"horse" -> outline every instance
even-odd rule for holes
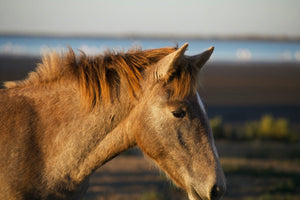
[[[213,135],[204,106],[198,91],[199,71],[210,57],[214,49],[213,47],[197,55],[191,56],[184,55],[188,45],[187,43],[180,47],[169,47],[154,49],[133,48],[126,51],[108,50],[99,55],[89,56],[83,52],[75,53],[70,46],[68,51],[46,53],[34,71],[29,73],[27,79],[4,83],[5,89],[0,89],[0,199],[15,200],[34,199],[82,199],[88,188],[89,177],[98,168],[125,150],[137,146],[166,173],[174,183],[185,191],[190,200],[216,200],[221,198],[226,189],[225,179],[214,142]]]

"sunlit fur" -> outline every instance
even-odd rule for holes
[[[45,55],[35,71],[30,73],[26,80],[5,83],[6,89],[0,90],[0,199],[14,200],[29,199],[82,199],[88,187],[88,181],[91,174],[98,168],[122,152],[137,145],[165,171],[177,185],[186,190],[191,200],[202,198],[218,200],[225,190],[225,180],[214,145],[212,133],[205,113],[199,104],[196,93],[198,72],[214,50],[212,48],[194,57],[183,56],[188,44],[180,48],[165,48],[148,50],[132,49],[125,53],[108,51],[102,55],[88,56],[83,53],[76,55],[71,49],[66,53],[51,52]],[[175,117],[172,113],[177,110],[186,112],[183,118]],[[219,193],[212,190],[214,185],[218,186]],[[81,108],[86,108],[84,113]]]

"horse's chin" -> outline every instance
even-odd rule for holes
[[[206,195],[204,194],[200,191],[196,189],[192,186],[191,186],[188,192],[188,194],[189,200],[210,200],[210,198]]]

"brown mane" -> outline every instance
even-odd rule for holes
[[[49,83],[58,82],[64,80],[77,80],[82,94],[84,106],[91,108],[101,100],[106,102],[110,100],[113,92],[117,91],[117,89],[122,83],[127,89],[129,94],[134,97],[140,89],[140,85],[139,82],[142,76],[142,72],[146,67],[155,63],[167,55],[175,51],[178,48],[165,48],[146,50],[132,49],[125,53],[121,52],[106,51],[103,55],[89,56],[83,53],[77,57],[70,47],[68,53],[58,53],[54,51],[46,54],[43,56],[42,61],[35,70],[34,72],[29,73],[28,78],[22,81],[8,82],[5,83],[6,88],[22,87],[29,86],[36,86],[45,85]]]

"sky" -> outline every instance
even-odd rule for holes
[[[94,36],[101,35],[113,36],[128,35],[200,36],[210,37],[239,36],[247,36],[300,37],[300,0],[294,0],[188,0],[149,0],[147,1],[139,0],[33,0],[0,0],[0,34],[20,34],[75,35],[90,35]]]

